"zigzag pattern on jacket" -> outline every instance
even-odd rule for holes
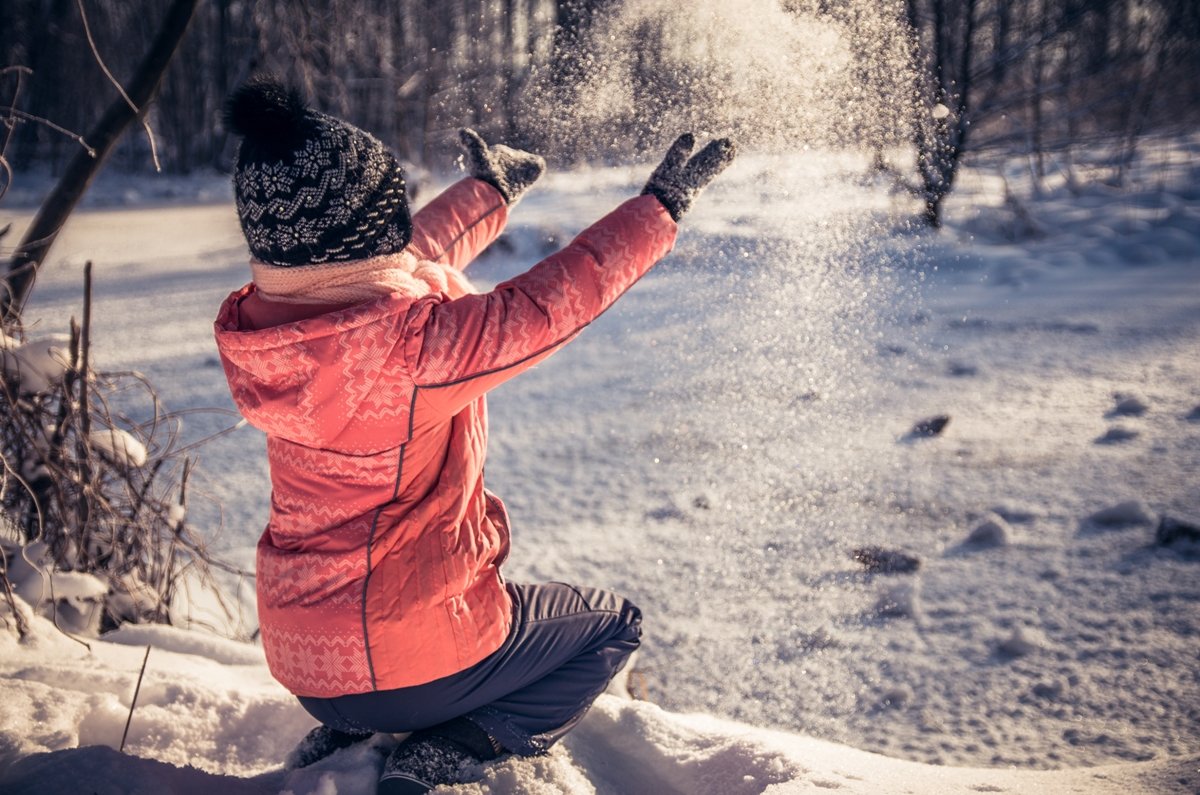
[[[298,606],[320,609],[332,609],[361,604],[362,581],[366,573],[366,562],[359,549],[325,554],[311,553],[294,560],[286,554],[269,547],[260,551],[257,562],[257,574],[262,583],[259,587],[259,596],[275,608]]]
[[[407,418],[412,385],[388,370],[389,362],[394,360],[397,346],[401,340],[402,325],[398,323],[381,326],[377,324],[340,328],[337,337],[338,357],[342,363],[342,380],[346,387],[347,404],[360,422],[398,423]]]

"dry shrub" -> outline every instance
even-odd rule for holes
[[[20,634],[26,631],[12,593],[40,592],[41,609],[59,621],[65,610],[92,596],[95,614],[59,624],[81,632],[104,631],[125,622],[170,623],[172,602],[187,578],[208,589],[231,625],[235,615],[213,580],[217,569],[250,576],[213,558],[186,523],[187,487],[192,463],[179,437],[180,415],[165,412],[153,387],[139,372],[98,372],[89,365],[90,264],[87,268],[83,325],[73,322],[69,337],[22,341],[24,334],[0,336],[3,377],[0,381],[0,506],[5,520],[0,529],[0,579]],[[120,408],[131,406],[142,419],[135,419]]]

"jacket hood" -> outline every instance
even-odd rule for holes
[[[355,454],[371,452],[398,445],[407,439],[409,407],[403,397],[410,393],[399,374],[404,371],[403,329],[409,312],[417,301],[431,300],[431,296],[419,299],[397,293],[334,311],[264,329],[251,328],[243,315],[246,302],[261,301],[253,283],[230,295],[221,306],[214,328],[217,345],[234,401],[245,419],[264,432],[299,444]]]

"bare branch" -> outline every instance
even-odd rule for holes
[[[88,144],[82,136],[48,120],[20,110],[14,107],[10,106],[3,109],[12,118],[33,122],[47,127],[78,143],[85,151],[89,157],[96,158],[96,150]]]
[[[83,0],[77,0],[77,5],[81,18],[86,38],[95,60],[101,70],[126,102],[135,115],[139,116],[150,147],[152,161],[157,172],[161,172],[161,165],[159,161],[154,135],[147,118],[129,96],[119,82],[110,71],[100,54],[91,31]]]

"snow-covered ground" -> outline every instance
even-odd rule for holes
[[[60,635],[45,619],[34,617],[34,640],[19,645],[7,632],[0,640],[3,656],[0,786],[7,795],[73,795],[81,790],[99,795],[243,795],[273,793],[325,795],[372,794],[382,761],[396,740],[383,734],[300,771],[283,771],[280,762],[311,722],[295,701],[270,679],[261,654],[251,646],[169,627],[128,627],[91,644],[91,651]],[[1195,791],[1197,756],[1054,771],[1032,771],[1013,768],[946,767],[899,760],[800,734],[758,728],[709,715],[670,713],[651,703],[604,694],[578,728],[544,758],[502,760],[483,770],[481,782],[452,788],[463,795],[511,793],[515,795],[651,795],[744,795],[834,791],[872,795],[912,793],[1083,793],[1090,795]],[[118,753],[146,645],[153,647],[128,734],[127,753]]]
[[[743,156],[686,217],[677,250],[564,352],[493,393],[489,485],[508,502],[515,525],[509,579],[561,579],[611,587],[633,597],[647,613],[647,638],[628,685],[644,702],[605,697],[564,745],[544,760],[507,760],[463,792],[789,792],[831,788],[854,792],[1193,792],[1200,789],[1200,549],[1154,544],[1159,517],[1200,518],[1200,138],[1152,142],[1129,187],[1107,188],[1079,162],[1080,187],[1052,177],[1035,200],[1020,164],[978,161],[964,175],[941,233],[907,232],[897,220],[913,207],[865,172],[865,158],[813,151],[786,158]],[[99,791],[193,792],[219,785],[233,792],[368,793],[386,739],[287,776],[279,761],[312,722],[267,675],[256,648],[182,630],[129,628],[87,650],[40,624],[31,644],[0,638],[0,779],[6,792],[74,792],[84,778]],[[96,263],[95,354],[102,367],[145,371],[170,409],[217,408],[185,417],[187,435],[198,439],[230,425],[229,400],[210,334],[218,302],[249,275],[228,194],[198,204],[173,200],[151,181],[112,180],[71,221],[38,282],[27,316],[41,333],[60,332],[79,310],[82,262]],[[649,166],[550,175],[514,212],[508,237],[471,272],[483,287],[527,266],[639,187]],[[201,447],[191,522],[211,529],[226,557],[247,566],[266,513],[267,486],[262,435],[245,427]],[[916,572],[872,575],[851,557],[854,549],[874,546],[919,558]],[[126,748],[138,759],[87,745],[117,746],[146,643],[154,647]],[[951,418],[939,437],[910,436],[913,423],[939,414]],[[1020,203],[1004,203],[1003,173]]]

